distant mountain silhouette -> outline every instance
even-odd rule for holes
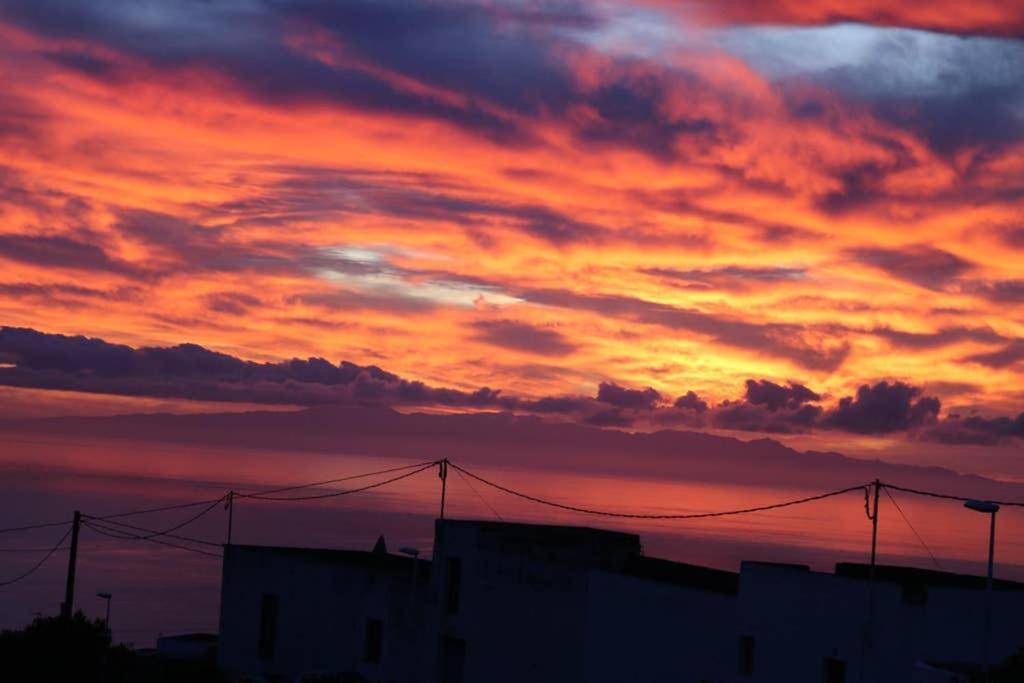
[[[650,433],[631,433],[502,413],[404,414],[388,408],[361,406],[331,406],[292,411],[176,415],[144,414],[109,417],[68,417],[0,421],[0,431],[164,442],[168,443],[282,451],[307,451],[426,460],[446,457],[466,465],[493,465],[614,474],[751,485],[825,488],[850,486],[879,478],[892,483],[980,497],[1024,499],[1024,485],[1000,482],[973,475],[962,475],[943,468],[893,464],[875,460],[854,459],[835,452],[797,451],[771,439],[744,440],[698,432],[667,430]]]

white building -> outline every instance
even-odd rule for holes
[[[868,581],[869,566],[860,564],[838,564],[834,574],[814,572],[803,566],[745,562],[741,568],[736,623],[742,649],[749,655],[736,681],[774,683],[781,680],[794,683],[903,682],[924,677],[922,662],[980,663],[984,660],[986,595],[984,578],[902,567],[878,566],[874,583]],[[1024,644],[1024,584],[996,580],[990,642],[992,662],[1000,662]]]
[[[449,520],[437,523],[434,558],[439,600],[437,612],[439,635],[437,680],[443,683],[544,681],[608,683],[634,681],[716,681],[732,651],[736,574],[644,557],[636,535],[585,528]]]
[[[219,662],[230,675],[289,681],[315,673],[360,675],[366,681],[415,681],[421,669],[419,636],[423,633],[423,597],[430,589],[430,563],[377,550],[372,552],[231,545],[225,546],[222,583]]]
[[[839,564],[835,573],[813,572],[802,566],[743,562],[740,574],[645,557],[636,535],[590,528],[446,520],[437,522],[432,563],[388,554],[381,547],[372,552],[226,546],[222,592],[220,662],[231,675],[293,681],[319,673],[341,680],[410,683],[634,683],[670,681],[682,683],[870,683],[952,680],[983,660],[985,600],[984,578],[880,565],[871,583],[866,565]],[[998,662],[1024,644],[1024,584],[996,581],[991,644],[992,662]]]

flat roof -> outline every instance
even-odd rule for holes
[[[911,567],[892,565],[875,565],[875,580],[888,583],[909,584],[920,584],[932,587],[942,587],[984,590],[987,586],[987,577]],[[859,579],[867,579],[870,574],[870,565],[863,563],[836,563],[834,575]],[[1024,591],[1024,583],[996,578],[993,582],[993,589],[1001,591]]]
[[[248,553],[265,554],[316,560],[329,563],[388,569],[398,572],[412,572],[414,561],[419,563],[418,571],[421,579],[429,576],[432,561],[425,559],[415,559],[407,556],[381,552],[340,549],[235,544],[225,545],[225,555],[240,551]]]
[[[435,523],[439,526],[452,526],[475,527],[487,530],[516,532],[533,536],[559,539],[573,536],[577,537],[640,544],[640,536],[633,533],[609,530],[585,526],[556,525],[493,521],[487,520],[438,519]]]
[[[628,558],[622,571],[617,572],[628,576],[680,586],[696,588],[701,590],[729,595],[737,595],[739,584],[739,574],[733,572],[641,555],[637,555]]]

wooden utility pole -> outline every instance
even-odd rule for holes
[[[233,521],[233,514],[235,491],[231,490],[228,494],[226,506],[228,513],[227,544],[227,545],[231,545],[232,541]]]
[[[74,514],[66,586],[65,598],[62,604],[61,615],[63,619],[70,619],[73,614],[73,605],[77,554],[79,533],[81,521],[81,513],[77,509]]]
[[[439,470],[438,475],[442,482],[441,495],[440,518],[442,521],[445,517],[446,488],[446,484],[448,465],[448,459],[446,458],[439,462]]]

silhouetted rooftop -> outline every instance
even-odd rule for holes
[[[635,544],[639,549],[640,537],[636,534],[582,526],[535,524],[491,521],[446,519],[437,521],[438,526],[463,527],[477,527],[488,531],[528,536],[547,542],[563,542],[567,540],[585,540],[608,543]]]
[[[738,573],[640,555],[627,558],[625,566],[621,573],[629,576],[681,586],[690,587],[712,592],[734,595],[738,592],[739,578]]]
[[[876,580],[887,583],[925,585],[932,587],[962,588],[984,590],[987,583],[986,577],[910,567],[885,565],[876,565]],[[868,579],[871,565],[862,563],[836,563],[835,574],[839,576],[861,579]],[[993,585],[994,590],[1007,591],[1024,591],[1024,583],[995,579]]]
[[[226,554],[239,551],[309,559],[332,563],[391,570],[397,572],[412,572],[414,560],[419,562],[418,572],[421,580],[430,576],[431,561],[424,559],[415,560],[406,556],[380,552],[337,549],[232,544],[224,546]]]

